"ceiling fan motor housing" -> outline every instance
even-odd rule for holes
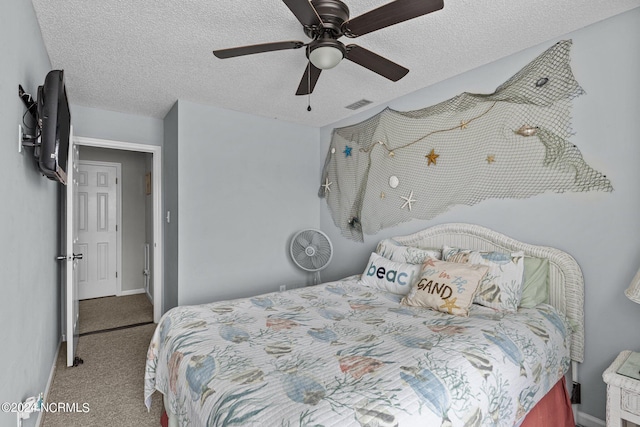
[[[311,3],[322,20],[322,24],[318,27],[309,27],[305,26],[304,30],[306,35],[314,40],[323,36],[328,30],[333,38],[340,38],[343,34],[341,27],[343,23],[349,19],[349,9],[346,4],[339,0],[313,0]]]
[[[311,2],[322,22],[319,26],[305,26],[304,31],[309,37],[313,39],[306,50],[306,56],[315,66],[321,69],[328,69],[332,68],[340,62],[345,56],[347,51],[343,43],[337,40],[343,35],[342,28],[342,24],[349,19],[349,10],[347,6],[339,0],[315,0]],[[315,54],[311,54],[317,49],[319,49]]]

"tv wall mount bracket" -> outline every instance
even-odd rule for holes
[[[33,117],[34,121],[38,121],[37,114],[37,104],[31,95],[31,94],[25,92],[22,86],[19,84],[19,96],[22,101],[25,105],[29,114]],[[22,147],[35,147],[39,146],[39,135],[29,135],[22,132]],[[36,123],[36,129],[40,127],[42,123]]]

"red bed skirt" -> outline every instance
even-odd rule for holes
[[[534,407],[527,415],[520,427],[575,427],[573,413],[569,395],[567,390],[565,377],[562,378]],[[168,427],[168,418],[166,412],[163,411],[160,423],[162,427]]]
[[[566,387],[566,381],[564,376],[556,384],[534,407],[527,415],[520,427],[546,427],[550,426],[559,427],[575,427],[574,417],[568,391]]]

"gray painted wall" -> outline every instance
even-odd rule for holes
[[[60,217],[58,211],[58,191],[62,186],[43,177],[37,170],[31,150],[18,154],[18,127],[25,109],[18,96],[18,85],[22,84],[25,90],[34,95],[51,67],[31,2],[20,0],[3,0],[0,4],[0,93],[0,157],[2,161],[2,182],[0,186],[0,243],[0,321],[3,325],[0,340],[3,349],[0,353],[0,402],[18,402],[45,390],[60,338],[60,290],[58,286],[59,268],[55,258],[59,253],[58,226]],[[0,426],[16,426],[16,414],[0,412]],[[33,416],[22,425],[34,426],[37,418]]]
[[[163,120],[139,115],[116,112],[72,104],[71,108],[73,119],[74,132],[75,136],[79,136],[110,140],[134,143],[163,146]],[[71,101],[74,101],[70,92]]]
[[[278,290],[280,284],[298,286],[306,281],[306,274],[297,269],[289,259],[288,250],[289,240],[297,230],[319,225],[318,199],[316,194],[320,160],[318,151],[319,129],[197,104],[180,100],[178,104],[179,127],[178,132],[179,216],[179,301],[181,305],[248,296]]]
[[[122,292],[144,289],[145,282],[143,273],[144,265],[144,245],[147,241],[146,232],[147,222],[152,223],[152,216],[147,217],[145,186],[146,161],[152,154],[128,151],[107,149],[95,147],[80,146],[80,160],[86,160],[117,163],[121,163],[121,178],[120,187],[121,191],[122,213],[121,233],[122,239],[122,263],[120,271],[122,288]]]
[[[640,142],[637,124],[640,110],[640,8],[566,35],[573,39],[572,66],[575,76],[587,93],[574,101],[573,124],[576,135],[571,139],[580,149],[587,163],[611,177],[615,189],[614,193],[547,194],[523,200],[488,200],[471,207],[457,206],[430,221],[412,221],[365,238],[364,244],[344,239],[334,224],[325,202],[321,204],[321,228],[330,235],[335,249],[333,260],[323,279],[334,279],[362,272],[370,254],[379,240],[388,236],[408,234],[436,224],[448,222],[469,222],[483,225],[529,243],[553,246],[565,250],[575,257],[583,270],[586,290],[586,359],[579,369],[583,395],[580,410],[601,419],[605,418],[605,385],[602,380],[602,373],[622,349],[640,350],[640,307],[627,299],[623,293],[640,265],[640,216],[640,193],[638,189],[640,181]],[[526,50],[396,100],[389,107],[400,110],[411,110],[435,104],[465,91],[489,93],[559,39]],[[359,122],[380,110],[369,111],[321,130],[321,164],[328,150],[332,128]]]

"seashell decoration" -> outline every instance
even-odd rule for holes
[[[538,79],[535,84],[537,88],[538,87],[541,87],[546,84],[549,80],[547,77],[543,77],[543,78]]]
[[[396,188],[399,184],[399,180],[397,176],[391,176],[389,179],[389,186],[392,188]]]
[[[536,135],[538,128],[527,125],[522,125],[518,130],[514,131],[515,133],[525,137],[532,136]]]

